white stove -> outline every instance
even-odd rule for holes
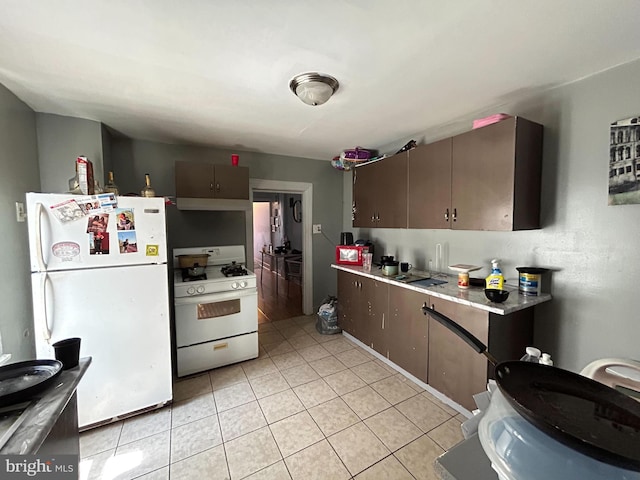
[[[238,246],[199,247],[189,248],[174,248],[174,267],[175,271],[174,286],[174,297],[182,297],[250,288],[256,288],[256,275],[244,267],[245,261],[245,250],[243,245]],[[178,255],[191,255],[194,254],[205,254],[209,255],[204,275],[189,275],[184,270],[179,268]],[[226,276],[222,270],[232,264],[245,271],[244,275]]]
[[[179,377],[258,357],[257,327],[258,323],[256,275],[245,268],[245,247],[240,245],[173,249],[175,274],[174,276],[175,318],[177,372]],[[180,269],[177,255],[208,254],[207,263],[204,271]]]

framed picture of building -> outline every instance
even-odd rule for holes
[[[635,117],[617,121],[611,124],[610,129],[609,187],[608,205],[640,204],[640,115]]]

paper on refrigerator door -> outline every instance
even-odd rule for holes
[[[50,208],[56,218],[63,223],[79,220],[85,216],[106,213],[113,211],[117,205],[117,199],[112,193],[87,196],[81,196],[76,198],[72,198],[57,204],[51,205]]]
[[[27,202],[31,271],[52,271],[143,264],[158,264],[167,262],[166,239],[166,220],[164,202],[162,198],[115,197],[111,194],[88,196],[78,196],[59,194],[45,194],[27,193]],[[98,199],[100,207],[74,220],[82,201]],[[64,223],[58,216],[70,217]],[[100,209],[112,211],[100,213]]]

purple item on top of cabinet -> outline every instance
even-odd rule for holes
[[[344,158],[350,159],[354,159],[363,160],[371,158],[371,151],[364,149],[360,147],[356,147],[353,149],[348,149],[343,152]]]

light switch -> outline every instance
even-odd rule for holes
[[[16,218],[17,222],[25,222],[26,215],[24,207],[24,203],[20,202],[16,202],[15,204],[16,212]]]

